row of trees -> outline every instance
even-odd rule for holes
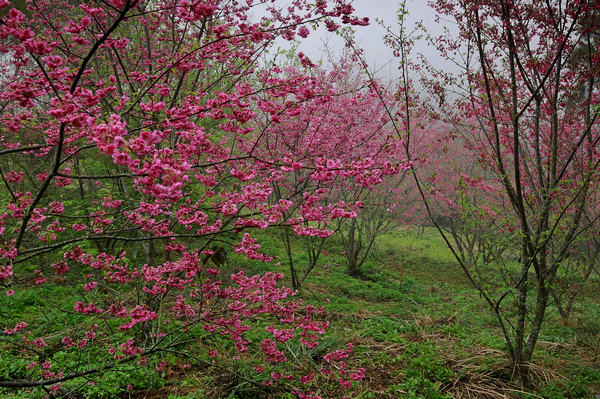
[[[326,71],[301,54],[283,61],[267,52],[276,38],[306,37],[315,24],[334,32],[341,24],[366,25],[368,20],[353,17],[351,5],[341,1],[295,2],[293,6],[261,1],[116,0],[75,2],[29,1],[26,9],[9,8],[9,1],[0,2],[4,11],[0,27],[2,61],[0,174],[3,187],[0,199],[0,284],[5,288],[8,311],[2,313],[3,341],[17,357],[32,359],[23,373],[0,381],[0,387],[41,388],[54,395],[67,395],[94,382],[107,370],[130,370],[141,366],[162,369],[164,354],[176,354],[186,363],[198,363],[222,369],[237,369],[240,361],[255,373],[266,373],[263,382],[308,398],[324,378],[346,388],[363,377],[362,370],[347,370],[344,361],[352,346],[333,351],[301,372],[286,363],[292,340],[310,360],[317,354],[319,341],[330,323],[318,320],[323,310],[294,299],[295,291],[276,285],[281,273],[250,277],[241,272],[231,276],[232,286],[225,287],[212,263],[220,265],[229,250],[266,263],[272,260],[252,235],[253,230],[277,226],[288,241],[290,232],[316,242],[330,236],[339,220],[357,216],[361,194],[410,166],[397,154],[401,141],[389,130],[389,118],[371,82],[347,60]],[[54,319],[50,326],[17,313],[18,304],[26,289],[35,289],[40,314]],[[302,278],[290,260],[293,288],[297,287],[315,265],[319,250]],[[264,18],[252,22],[247,17],[255,7]],[[70,297],[55,296],[59,287],[70,287]]]
[[[2,316],[5,333],[0,340],[33,358],[25,378],[0,382],[0,386],[39,387],[57,392],[65,381],[90,379],[106,370],[134,362],[160,367],[160,354],[173,353],[204,363],[219,355],[217,367],[226,367],[241,358],[261,372],[288,373],[284,343],[293,338],[311,352],[329,324],[316,321],[320,310],[289,299],[295,291],[276,286],[280,273],[248,278],[242,273],[232,276],[233,287],[224,287],[211,263],[220,265],[229,250],[267,263],[272,260],[252,235],[254,229],[276,228],[287,248],[292,289],[298,288],[317,264],[328,237],[338,230],[345,245],[350,273],[357,276],[377,235],[399,222],[421,224],[429,219],[444,235],[462,269],[490,307],[504,335],[517,380],[524,381],[547,311],[554,306],[567,321],[577,293],[595,271],[598,254],[598,65],[598,1],[519,2],[515,0],[434,2],[437,12],[455,20],[460,34],[429,38],[444,56],[463,68],[455,75],[409,60],[414,40],[403,28],[385,37],[400,60],[401,80],[393,95],[370,76],[357,52],[323,68],[300,53],[283,60],[267,52],[276,38],[305,38],[315,24],[334,32],[341,24],[366,25],[346,2],[296,2],[291,7],[265,1],[153,1],[111,0],[107,2],[35,1],[18,10],[4,0],[0,30],[2,61],[0,174],[4,188],[0,197],[0,282],[16,305],[23,287],[38,287],[40,310],[63,316],[67,328],[43,329],[7,314]],[[307,396],[313,378],[331,378],[331,364],[270,382]],[[292,254],[292,235],[300,236],[309,252],[309,265],[295,265]],[[54,299],[43,286],[73,286],[73,300]],[[250,332],[250,319],[263,319],[268,313],[274,321],[265,332]],[[343,361],[336,366],[342,386],[349,384]],[[80,361],[71,363],[54,359],[55,353],[69,353]],[[326,355],[328,361],[342,361],[348,349]],[[255,6],[264,17],[255,23],[247,18]],[[90,369],[82,354],[94,355],[98,363]]]

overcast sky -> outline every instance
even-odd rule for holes
[[[378,78],[395,80],[399,75],[397,71],[398,63],[394,58],[391,49],[384,44],[383,37],[387,31],[376,21],[379,20],[398,31],[397,13],[399,6],[399,0],[354,0],[353,5],[356,9],[355,14],[360,17],[369,17],[371,25],[364,27],[356,27],[356,40],[360,47],[364,49],[366,59],[372,70],[379,70]],[[438,35],[443,32],[443,25],[435,22],[435,11],[429,7],[426,0],[407,0],[406,6],[409,12],[405,22],[405,28],[409,31],[413,30],[417,22],[422,21],[431,34]],[[324,28],[310,34],[308,38],[303,40],[299,49],[307,55],[314,61],[321,59],[326,41],[335,52],[341,52],[344,46],[343,40],[334,34],[328,33]],[[416,53],[421,53],[434,63],[444,62],[438,56],[434,48],[421,41],[415,47],[413,56],[416,57]]]

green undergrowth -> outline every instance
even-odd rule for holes
[[[297,294],[303,301],[317,305],[326,304],[323,317],[332,323],[329,331],[311,357],[315,359],[350,342],[355,346],[352,355],[347,361],[349,370],[365,369],[366,378],[342,394],[336,381],[322,380],[322,393],[332,397],[373,398],[551,398],[596,398],[600,391],[600,306],[595,297],[584,297],[576,304],[572,325],[562,326],[555,311],[550,308],[531,368],[532,381],[528,388],[511,385],[507,350],[497,323],[476,291],[469,286],[442,240],[433,229],[427,229],[423,236],[401,228],[380,237],[357,278],[348,275],[342,243],[332,236],[318,263]],[[89,386],[82,398],[230,398],[294,398],[289,392],[266,391],[260,387],[265,378],[253,372],[253,363],[233,362],[222,359],[222,365],[235,372],[228,374],[205,363],[190,361],[185,369],[177,355],[166,355],[159,360],[167,363],[161,370],[150,373],[132,367],[104,372],[102,387]],[[263,244],[262,249],[276,259],[268,264],[246,259],[230,251],[228,264],[222,267],[223,281],[229,281],[229,275],[242,270],[249,275],[275,271],[284,273],[283,285],[291,286],[287,254],[277,235],[271,232],[253,234]],[[0,314],[4,320],[20,320],[36,309],[40,296],[60,298],[62,308],[73,308],[73,303],[66,287],[45,284],[43,288],[33,287],[19,292],[18,306],[7,311],[5,298],[0,297]],[[0,372],[3,380],[25,378],[28,360],[0,346]],[[79,326],[83,321],[75,314],[62,314],[58,309],[54,312],[45,313],[39,325],[49,333]],[[302,274],[308,259],[302,239],[294,237],[292,241],[295,268]],[[0,388],[0,398],[45,397],[42,390],[10,390]],[[68,366],[70,360],[58,351],[49,355]],[[305,348],[287,346],[291,361]],[[299,362],[296,367],[300,369],[308,366]],[[226,345],[225,341],[211,344]]]
[[[476,290],[472,288],[458,266],[452,254],[436,231],[429,227],[422,236],[408,229],[397,229],[379,238],[371,254],[363,266],[360,278],[349,277],[341,243],[332,238],[325,255],[300,290],[299,295],[308,301],[321,302],[330,299],[326,309],[332,322],[331,333],[355,344],[355,362],[371,371],[371,377],[353,389],[354,397],[369,398],[531,397],[554,398],[594,398],[600,390],[600,368],[598,364],[600,340],[600,307],[595,297],[582,298],[576,307],[572,326],[561,326],[557,312],[551,307],[542,332],[532,368],[532,380],[529,388],[511,385],[507,348],[497,322]],[[290,274],[283,249],[274,243],[269,248],[280,263],[277,270]],[[306,257],[299,238],[294,247],[296,269],[300,269]],[[249,270],[264,271],[266,266],[247,263]],[[488,392],[488,396],[473,394],[478,391]]]

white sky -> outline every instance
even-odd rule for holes
[[[377,76],[385,80],[389,79],[393,80],[400,75],[397,71],[398,63],[394,58],[391,49],[384,44],[383,37],[387,31],[376,21],[381,20],[385,25],[393,27],[398,31],[397,14],[399,6],[399,0],[354,0],[352,4],[356,8],[355,15],[359,17],[369,17],[371,25],[364,27],[355,27],[356,41],[364,51],[365,57],[372,70],[379,70]],[[343,40],[322,28],[315,32],[311,32],[308,38],[302,40],[299,50],[303,52],[314,62],[326,58],[323,54],[326,41],[335,54],[341,52],[344,46]],[[438,35],[442,33],[444,26],[435,22],[435,11],[429,7],[427,0],[407,0],[406,6],[409,12],[405,22],[406,31],[412,31],[418,21],[422,21],[431,35]],[[446,67],[434,48],[430,46],[423,40],[416,45],[413,51],[412,57],[416,58],[417,53],[422,53],[432,62],[441,66]],[[283,40],[276,44],[284,48],[287,46]]]

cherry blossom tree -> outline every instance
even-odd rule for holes
[[[291,214],[296,212],[301,216],[295,226],[285,225],[281,233],[288,255],[288,260],[294,288],[299,287],[316,265],[323,250],[326,239],[341,227],[339,221],[361,215],[364,193],[383,182],[386,176],[396,175],[400,169],[406,169],[406,163],[396,156],[401,143],[390,128],[390,120],[377,94],[369,87],[371,83],[367,76],[354,66],[354,60],[347,52],[327,69],[317,68],[301,53],[300,58],[304,68],[310,68],[311,79],[310,90],[318,97],[317,101],[306,102],[297,98],[281,98],[283,110],[280,124],[265,124],[266,129],[259,131],[258,147],[262,157],[282,161],[288,164],[286,179],[275,183],[273,187],[273,205],[277,206],[285,199],[303,195],[304,199],[297,209],[291,208],[284,213]],[[303,246],[309,253],[309,262],[300,276],[294,265],[290,235],[291,230],[302,238]],[[331,169],[360,170],[364,172],[354,180],[344,179],[343,175],[321,171],[326,164]],[[305,170],[304,165],[317,165],[317,170]],[[317,235],[310,233],[320,229],[322,233]],[[295,66],[288,70],[293,73]]]
[[[461,217],[487,229],[496,228],[488,237],[508,243],[513,250],[511,257],[519,262],[518,272],[505,268],[507,289],[492,289],[456,254],[463,269],[494,313],[503,333],[515,369],[514,380],[526,383],[528,370],[548,309],[552,304],[552,290],[568,267],[567,259],[580,239],[590,233],[599,215],[595,197],[600,159],[598,151],[598,41],[593,39],[598,29],[596,16],[600,5],[594,1],[556,1],[538,2],[516,1],[441,1],[432,2],[439,13],[456,21],[459,34],[436,37],[432,42],[444,56],[462,67],[463,74],[454,76],[429,66],[431,92],[437,96],[446,121],[454,126],[454,132],[479,166],[476,170],[457,170],[456,189],[461,204],[454,204]],[[483,193],[488,197],[485,204],[475,200]]]
[[[338,381],[344,388],[363,377],[362,370],[346,370],[344,361],[352,346],[328,353],[320,366],[299,376],[288,363],[284,342],[297,339],[310,356],[329,323],[318,319],[322,309],[300,303],[289,288],[276,286],[281,274],[248,277],[242,272],[232,276],[232,287],[222,285],[218,271],[205,263],[224,245],[251,259],[270,261],[250,231],[274,225],[289,225],[300,235],[320,236],[330,234],[326,228],[305,223],[313,213],[321,219],[354,216],[338,203],[328,204],[326,193],[312,188],[347,179],[367,187],[382,181],[382,176],[399,170],[394,163],[338,153],[306,156],[298,146],[272,157],[263,137],[293,142],[295,133],[279,126],[302,122],[297,110],[332,115],[347,122],[327,128],[328,140],[343,140],[352,121],[345,108],[335,105],[337,91],[303,69],[261,68],[264,52],[278,36],[288,40],[309,35],[308,24],[323,24],[332,32],[342,24],[365,25],[367,20],[352,16],[353,8],[344,1],[295,2],[284,7],[266,1],[110,0],[106,2],[31,1],[23,12],[3,0],[0,7],[8,10],[1,19],[0,166],[3,186],[0,215],[0,284],[6,289],[6,306],[17,303],[28,286],[39,291],[39,311],[55,313],[54,328],[43,330],[34,319],[17,314],[2,319],[2,342],[33,360],[16,380],[0,380],[0,387],[39,387],[59,396],[63,384],[80,387],[102,383],[96,377],[109,370],[142,367],[163,369],[162,354],[175,354],[185,361],[234,370],[238,361],[247,361],[257,373],[273,373],[263,381],[309,398],[311,386],[321,379]],[[273,204],[274,187],[299,171],[316,184],[306,191],[284,194]],[[246,337],[252,322],[266,325],[258,342]],[[71,287],[71,297],[53,297],[52,288]],[[253,23],[247,17],[256,6],[265,17]],[[359,93],[345,97],[349,102],[362,101]],[[59,352],[77,360],[67,362]],[[310,71],[311,63],[299,57]]]

